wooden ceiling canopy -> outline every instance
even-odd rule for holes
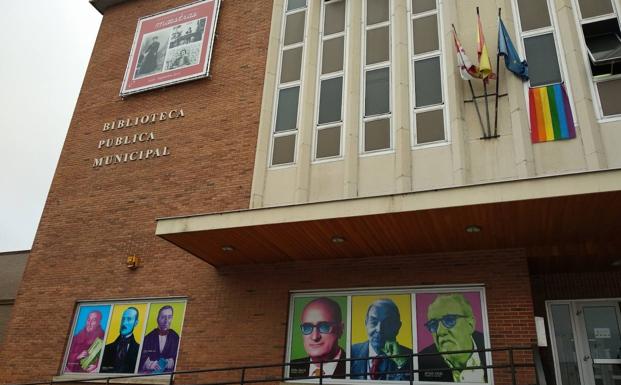
[[[596,193],[431,209],[334,218],[305,220],[195,231],[185,231],[157,235],[215,266],[345,258],[354,258],[463,252],[479,250],[524,249],[528,257],[531,270],[537,272],[611,269],[611,262],[621,259],[621,190]],[[481,232],[467,232],[466,228],[472,225],[480,226]],[[343,242],[335,243],[333,237],[342,238]]]

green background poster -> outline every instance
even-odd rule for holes
[[[302,311],[306,305],[313,300],[323,297],[331,299],[338,303],[341,310],[344,327],[343,333],[339,341],[339,346],[346,351],[346,344],[348,331],[347,318],[347,296],[316,296],[314,297],[299,297],[294,299],[293,307],[294,307],[292,323],[291,350],[289,361],[308,356],[304,348],[302,334],[300,328]]]

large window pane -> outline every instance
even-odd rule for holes
[[[530,85],[533,87],[562,82],[562,78],[556,52],[556,48],[553,36],[550,32],[549,34],[542,35],[526,38],[524,40],[526,56],[529,66]]]
[[[287,7],[287,11],[293,10],[295,9],[302,8],[306,7],[306,0],[288,0]]]
[[[434,57],[432,58],[423,60],[415,61],[414,65],[415,71],[415,85],[416,107],[422,107],[442,103],[441,71],[440,66],[440,57]]]
[[[340,121],[341,120],[342,92],[342,77],[338,77],[331,79],[323,80],[321,83],[320,99],[319,116],[318,123],[321,124]]]
[[[299,87],[292,87],[290,88],[280,90],[279,94],[278,103],[276,125],[275,130],[276,132],[289,130],[293,130],[297,128],[297,115],[298,107]]]
[[[412,0],[412,8],[413,14],[416,14],[428,11],[433,10],[436,8],[436,0]]]
[[[274,138],[272,162],[273,165],[285,164],[289,163],[293,163],[294,159],[295,148],[295,144],[296,134],[291,134],[293,135],[288,135]]]
[[[322,65],[322,74],[323,74],[341,71],[343,68],[344,46],[344,37],[340,37],[332,39],[326,40],[323,42]]]
[[[413,19],[413,30],[414,54],[421,54],[427,52],[434,51],[439,49],[439,43],[438,30],[437,15],[432,15],[426,17]]]
[[[364,152],[387,149],[390,149],[390,119],[383,119],[365,122],[364,143]]]
[[[280,82],[283,83],[299,80],[300,78],[301,65],[302,55],[302,46],[297,48],[291,49],[283,51],[283,55],[281,73],[281,78]]]
[[[550,18],[548,9],[547,0],[518,0],[521,25],[523,31],[528,31],[539,28],[550,26]]]
[[[339,156],[340,154],[340,132],[341,128],[339,125],[338,127],[334,127],[322,129],[317,132],[317,139],[316,158],[318,159]]]
[[[344,31],[345,25],[345,1],[341,1],[337,2],[331,2],[326,4],[325,9],[324,31],[324,35],[328,35]]]
[[[568,304],[555,304],[550,307],[554,333],[556,349],[558,357],[558,363],[563,385],[580,385],[580,376],[575,348],[575,340],[572,329],[571,320],[571,313]]]
[[[365,116],[369,116],[386,113],[390,113],[390,97],[389,74],[389,68],[382,68],[375,70],[367,71],[366,73],[365,86]]]
[[[387,61],[389,60],[390,45],[389,34],[389,26],[378,28],[367,31],[366,48],[366,65]]]
[[[302,42],[304,36],[305,12],[299,12],[287,16],[286,19],[285,35],[284,40],[284,46],[288,45]]]
[[[614,12],[612,6],[611,0],[578,0],[582,17],[583,19],[586,18],[610,14]]]
[[[617,115],[621,114],[621,79],[615,79],[617,80],[605,81],[596,83],[599,95],[604,116],[608,116]]]
[[[442,109],[416,114],[416,138],[417,144],[421,144],[441,141],[445,139],[443,112]]]
[[[379,23],[389,21],[389,0],[367,0],[367,25],[371,25]]]

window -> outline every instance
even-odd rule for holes
[[[116,374],[154,374],[174,371],[183,329],[184,317],[187,302],[186,298],[163,298],[161,299],[136,299],[121,301],[82,302],[77,304],[67,345],[61,373],[67,375],[90,377],[105,377]],[[159,347],[162,342],[158,322],[161,316],[170,321],[165,342],[167,348],[160,353]],[[121,320],[129,320],[129,333],[125,345],[125,354],[118,355],[121,345]],[[169,365],[160,366],[156,365],[161,359],[169,361]]]
[[[491,352],[475,351],[490,348],[485,293],[482,287],[462,287],[440,288],[419,288],[339,290],[327,292],[298,292],[290,296],[286,361],[292,363],[285,368],[285,376],[301,382],[318,384],[318,380],[311,378],[318,376],[323,369],[324,383],[364,384],[379,381],[401,383],[442,383],[463,382],[485,384],[494,384],[493,371],[484,369],[471,369],[467,367],[492,365]],[[384,340],[395,341],[394,349],[404,356],[413,353],[422,353],[412,360],[406,359],[400,364],[382,363],[376,366],[370,362],[369,352],[371,348],[382,355],[385,349],[383,341],[378,341],[376,329],[381,325]],[[455,344],[438,343],[438,334],[448,331],[460,341],[459,349],[471,351],[453,360],[456,366],[469,369],[452,372],[439,355],[444,352],[455,349]],[[314,368],[311,359],[332,360],[345,360],[333,365],[324,363],[321,368]],[[322,345],[317,347],[314,342],[321,336]],[[420,369],[412,376],[414,368]]]
[[[621,100],[618,96],[621,92],[621,31],[619,17],[611,0],[577,0],[576,14],[581,28],[584,41],[585,50],[594,87],[595,99],[599,101],[600,113],[601,117],[621,116]]]
[[[363,40],[364,46],[363,53],[364,72],[363,81],[363,120],[362,153],[390,150],[392,145],[390,83],[391,79],[391,59],[390,48],[391,44],[390,31],[390,14],[391,0],[364,0],[364,33]]]
[[[549,10],[547,0],[536,1],[528,0],[517,0],[518,5],[519,19],[521,27],[521,35],[529,68],[530,84],[531,87],[539,87],[563,82],[562,72],[558,56],[558,50],[553,22]]]
[[[439,24],[441,17],[436,0],[411,0],[411,33],[410,38],[412,75],[413,83],[413,144],[420,145],[446,141],[447,137],[444,121],[445,109],[442,74],[443,62]]]
[[[345,26],[346,22],[346,0],[323,0],[322,5],[322,11],[320,35],[320,47],[321,52],[319,84],[315,138],[315,148],[314,159],[319,160],[341,157],[341,149],[343,121],[342,117],[343,113],[344,63],[346,40]]]
[[[306,0],[288,0],[286,4],[284,22],[284,33],[282,37],[278,87],[276,98],[276,114],[274,120],[272,136],[271,161],[272,166],[291,164],[295,162],[296,142],[298,127],[298,112],[300,96],[302,64],[306,18]]]

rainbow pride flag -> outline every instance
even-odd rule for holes
[[[576,133],[571,108],[564,84],[563,83],[534,88],[529,88],[530,123],[531,129],[531,139],[532,143],[569,139],[576,138]]]

